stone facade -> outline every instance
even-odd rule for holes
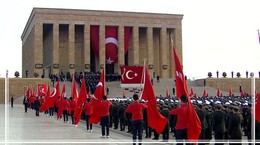
[[[122,65],[143,65],[143,60],[147,59],[146,65],[154,66],[149,69],[151,75],[155,76],[158,75],[164,78],[174,77],[174,67],[172,55],[173,44],[182,62],[182,22],[183,15],[147,13],[121,12],[85,10],[62,9],[40,8],[34,8],[25,27],[21,37],[22,41],[22,56],[23,60],[22,65],[22,76],[25,77],[25,71],[28,70],[29,77],[33,77],[34,72],[36,72],[40,75],[44,73],[48,75],[48,72],[58,74],[60,71],[73,73],[81,71],[91,71],[91,69],[84,66],[87,65],[93,65],[95,71],[100,71],[100,65],[105,65],[105,26],[118,26],[118,39],[119,43],[118,54],[118,61],[114,66],[114,72],[120,73],[119,66]],[[90,39],[90,25],[99,25],[99,44],[100,48],[99,53],[100,57],[93,56]],[[124,27],[131,27],[132,29],[128,53],[124,56]]]
[[[12,95],[14,98],[18,98],[19,97],[24,96],[25,91],[28,86],[33,87],[37,92],[37,84],[46,84],[50,85],[51,82],[50,79],[32,78],[10,78],[8,79],[9,85],[9,97],[10,99]],[[0,104],[3,103],[4,103],[5,97],[5,78],[0,78]]]

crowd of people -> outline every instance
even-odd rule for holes
[[[142,141],[142,137],[149,138],[156,140],[162,139],[164,141],[174,140],[181,141],[187,139],[187,125],[185,123],[188,118],[186,113],[187,109],[187,99],[185,96],[178,99],[174,96],[170,97],[157,96],[157,102],[158,110],[163,116],[167,118],[168,122],[165,128],[161,134],[159,134],[153,129],[148,126],[147,107],[144,100],[140,100],[138,95],[134,93],[133,97],[128,98],[116,97],[107,99],[106,96],[102,98],[108,102],[103,108],[107,108],[107,111],[103,111],[105,116],[101,118],[100,124],[102,129],[101,133],[104,138],[109,136],[109,129],[114,129],[133,134],[133,140],[136,142],[137,138]],[[225,142],[226,141],[242,141],[242,138],[250,141],[251,137],[251,97],[229,96],[224,96],[220,97],[205,97],[191,98],[191,101],[198,115],[201,122],[202,128],[199,140],[204,142],[217,141]],[[91,98],[88,98],[84,105],[81,119],[86,122],[86,131],[91,132],[93,127],[89,122],[89,118],[92,116]],[[40,96],[33,99],[24,97],[25,113],[28,107],[36,110],[36,116],[39,116],[39,109],[44,101],[44,98]],[[75,102],[73,103],[72,97],[65,99],[66,105],[63,105],[63,117],[64,123],[68,123],[68,117],[71,116],[72,124],[74,124],[74,120],[72,111],[75,107]],[[53,116],[53,112],[58,113],[59,102],[56,101],[53,106],[49,110],[45,112],[46,115]],[[260,124],[256,121],[256,138],[260,140]],[[137,107],[140,103],[142,107]]]
[[[100,72],[95,72],[97,73],[91,72],[75,72],[74,77],[78,85],[82,84],[81,83],[81,79],[82,81],[83,77],[85,77],[87,90],[92,94],[95,92],[96,86],[98,84],[101,74]],[[51,80],[54,88],[54,83],[58,81],[64,82],[62,81],[68,81],[72,82],[72,76],[68,71],[66,74],[61,71],[61,73],[59,74],[50,74],[49,77]],[[115,74],[106,74],[106,82],[119,81],[120,81],[121,77],[121,75],[117,73],[113,73]]]

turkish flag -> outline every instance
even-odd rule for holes
[[[192,97],[193,97],[194,93],[193,87],[192,89],[191,87],[189,96]]]
[[[117,62],[118,58],[118,26],[106,26],[105,29],[105,42],[106,46],[105,44],[106,50],[106,63],[108,64],[112,64],[116,62]]]
[[[233,94],[231,86],[230,85],[229,96],[232,96]]]
[[[54,103],[58,97],[59,95],[60,97],[60,84],[58,80],[58,84],[57,82],[56,86],[52,92],[50,96],[49,92],[50,94],[50,89],[48,86],[48,90],[46,94],[46,98],[45,96],[46,99],[44,103],[40,108],[40,112],[44,112],[45,111],[49,108],[54,106]]]
[[[185,95],[188,97],[188,101],[189,111],[188,110],[189,115],[188,121],[187,131],[188,139],[191,141],[197,141],[200,135],[201,131],[201,123],[199,118],[190,100],[190,97],[187,90],[186,79],[185,81],[184,75],[179,58],[177,54],[175,49],[173,49],[174,60],[176,73],[176,82],[177,98],[182,97],[180,96]]]
[[[59,98],[58,109],[57,116],[57,120],[60,118],[63,112],[63,103],[61,102],[64,102],[64,97],[66,97],[66,86],[64,82],[62,89],[61,97]]]
[[[82,113],[83,105],[86,101],[87,99],[87,94],[85,81],[84,77],[83,77],[81,86],[78,101],[77,99],[76,107],[74,115],[75,119],[75,125],[77,125],[78,124]]]
[[[97,86],[92,99],[93,111],[93,112],[89,120],[90,123],[96,123],[100,122],[101,113],[100,108],[102,99],[103,101],[103,96],[105,95],[104,84],[104,70],[103,70],[101,75],[100,80]]]
[[[120,66],[121,76],[121,87],[123,84],[123,86],[125,85],[127,87],[133,85],[136,87],[140,87],[140,84],[142,84],[142,80],[143,70],[143,66]]]
[[[47,89],[47,85],[45,84],[38,84],[37,86],[38,92],[38,96],[45,96]]]
[[[167,122],[167,119],[159,113],[155,95],[154,90],[151,83],[149,73],[147,68],[145,68],[144,77],[144,87],[143,91],[141,95],[141,98],[148,101],[146,104],[148,106],[147,111],[148,124],[151,128],[155,129],[157,133],[161,134],[164,129]]]
[[[255,105],[255,116],[256,122],[257,120],[260,124],[260,92],[258,93],[257,94],[257,101]]]
[[[217,96],[220,97],[221,97],[221,92],[219,87],[217,91]]]
[[[207,92],[205,86],[204,89],[202,97],[207,97]]]
[[[77,103],[78,95],[77,86],[76,82],[75,77],[73,77],[72,88],[71,92],[71,96]]]
[[[166,97],[169,98],[170,96],[169,95],[168,86],[166,89]]]
[[[113,64],[117,62],[118,60],[118,43],[119,45],[118,38],[118,26],[106,26],[105,29],[105,41],[106,47],[105,45],[106,51],[106,63],[109,64]],[[97,58],[99,58],[99,47],[100,49],[99,42],[99,31],[100,33],[99,26],[97,25],[91,25],[90,28],[90,36],[91,46]],[[127,53],[129,46],[130,39],[131,35],[132,28],[130,27],[124,27],[124,50],[125,54]]]

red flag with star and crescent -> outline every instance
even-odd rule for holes
[[[46,98],[47,98],[40,108],[40,112],[43,112],[47,110],[48,108],[53,107],[54,107],[54,103],[58,97],[59,95],[60,97],[60,83],[58,80],[58,84],[57,82],[56,86],[52,92],[50,96],[49,94],[50,90],[50,88],[48,88]]]
[[[105,29],[105,42],[106,46],[105,44],[106,50],[106,63],[109,64],[115,64],[113,63],[117,62],[118,56],[118,26],[106,26]]]
[[[143,67],[144,66],[120,66],[121,78],[121,87],[140,87],[140,86],[142,83]]]
[[[47,85],[45,84],[38,84],[37,87],[38,92],[38,96],[45,96],[47,89]]]
[[[100,122],[101,114],[100,108],[101,102],[103,98],[104,94],[105,96],[104,81],[104,71],[103,69],[98,85],[97,84],[96,89],[93,96],[91,100],[92,100],[93,110],[92,114],[89,120],[90,123],[96,123]]]
[[[176,77],[176,97],[179,98],[183,95],[186,95],[188,98],[189,112],[188,110],[189,116],[188,120],[187,131],[188,139],[191,141],[197,141],[199,138],[201,130],[201,123],[199,118],[190,100],[190,97],[188,93],[186,82],[179,58],[176,52],[176,49],[173,49],[173,51],[175,67],[176,73],[175,71]]]

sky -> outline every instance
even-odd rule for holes
[[[1,17],[0,32],[1,51],[0,56],[0,77],[4,77],[7,69],[9,73],[9,77],[14,77],[14,72],[18,70],[21,74],[22,68],[22,45],[21,36],[33,7],[56,8],[82,9],[91,10],[107,10],[116,11],[139,12],[170,14],[183,14],[182,27],[183,60],[184,74],[192,80],[207,77],[208,72],[212,72],[214,78],[216,75],[216,71],[227,73],[227,77],[231,77],[231,71],[240,72],[242,77],[246,77],[246,71],[250,72],[254,72],[257,77],[260,70],[260,47],[257,30],[260,29],[260,0],[159,0],[150,1],[146,0],[58,0],[1,0],[0,17]]]

